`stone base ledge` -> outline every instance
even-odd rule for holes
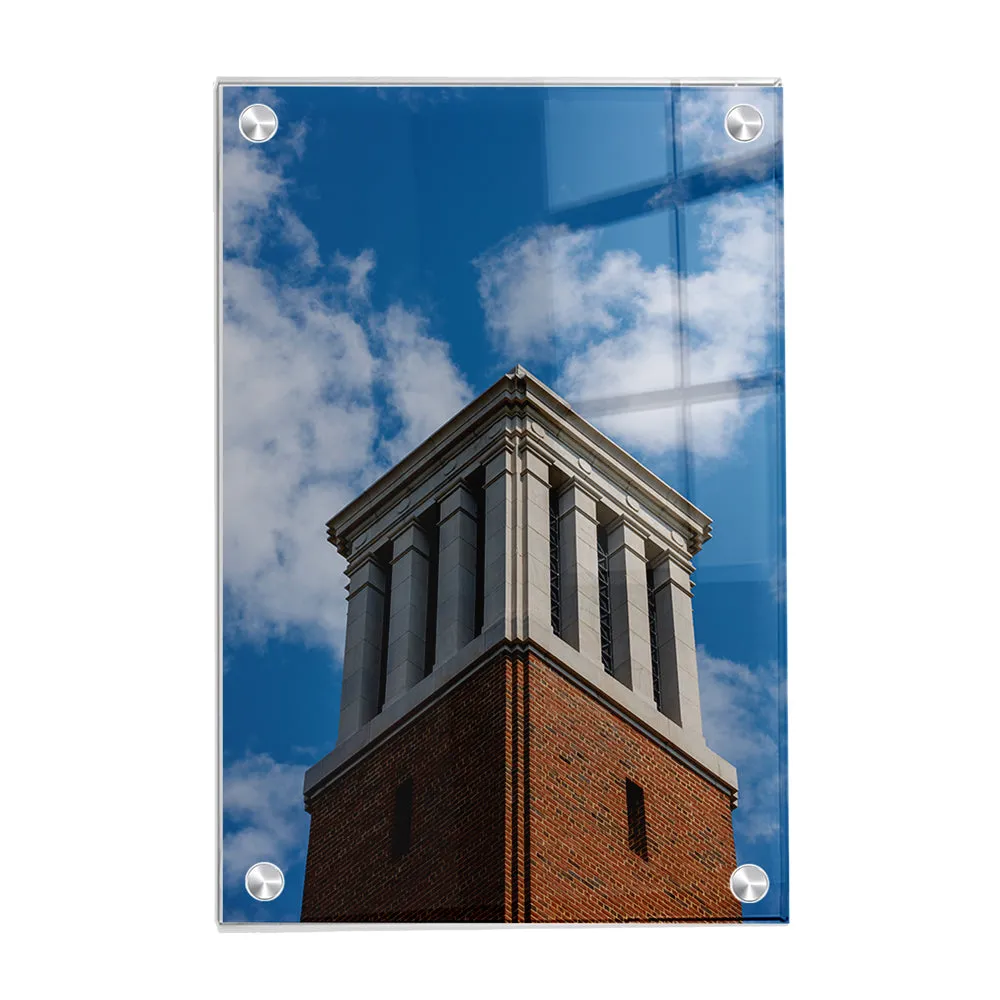
[[[303,791],[306,804],[328,783],[361,761],[387,738],[400,730],[437,702],[450,689],[505,652],[513,654],[529,652],[561,672],[713,784],[729,792],[733,808],[737,805],[738,787],[736,768],[709,748],[702,739],[693,737],[656,709],[588,660],[570,645],[545,628],[532,624],[523,639],[513,639],[505,622],[500,621],[488,628],[447,661],[436,665],[430,674],[384,708],[379,714],[306,771]]]

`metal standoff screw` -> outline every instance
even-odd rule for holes
[[[244,138],[251,142],[258,143],[266,142],[275,135],[278,125],[278,120],[274,111],[268,106],[261,104],[254,104],[244,108],[239,117],[239,129]]]
[[[254,898],[260,901],[272,901],[280,895],[284,887],[284,877],[282,871],[275,865],[269,862],[260,862],[253,865],[247,872],[245,878],[245,886],[248,893]]]
[[[759,866],[752,864],[744,864],[735,869],[730,878],[730,888],[734,896],[743,903],[753,903],[758,902],[766,896],[769,888],[769,880],[765,871]]]
[[[744,104],[732,107],[728,112],[725,119],[725,128],[731,138],[739,142],[750,142],[757,138],[762,132],[764,125],[763,117],[756,107]]]

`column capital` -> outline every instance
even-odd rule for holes
[[[689,593],[695,586],[690,577],[694,570],[694,566],[689,560],[670,550],[659,553],[647,562],[653,574],[653,586],[655,591],[670,583]]]
[[[596,490],[573,477],[559,490],[559,513],[561,518],[573,510],[579,511],[582,515],[597,523],[596,505],[601,496]]]
[[[415,519],[411,519],[397,527],[392,536],[392,560],[394,564],[406,554],[413,550],[425,558],[429,558],[430,550],[429,542],[426,532]]]
[[[521,478],[529,474],[549,487],[549,471],[551,463],[547,456],[530,439],[522,439],[520,446],[520,454],[522,461],[522,467]]]
[[[645,541],[647,536],[638,521],[625,514],[617,516],[607,527],[608,547],[609,556],[622,548],[627,548],[645,561],[646,556]]]
[[[386,573],[385,568],[375,557],[372,553],[367,552],[354,563],[349,564],[345,572],[349,579],[348,587],[349,599],[357,594],[364,588],[370,586],[382,593],[386,591]]]
[[[442,522],[456,513],[463,512],[474,518],[476,514],[476,502],[472,491],[464,481],[452,485],[439,501],[439,522]]]
[[[505,437],[496,449],[485,456],[483,462],[485,475],[484,488],[502,475],[513,472],[514,460],[514,444]]]
[[[567,493],[574,489],[581,494],[589,497],[596,501],[602,499],[602,494],[592,485],[588,481],[577,475],[570,475],[560,489],[560,495]]]

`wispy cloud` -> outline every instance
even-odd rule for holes
[[[302,787],[305,765],[280,764],[265,754],[247,756],[224,769],[223,778],[223,809],[225,818],[237,826],[223,837],[223,881],[226,888],[241,884],[249,867],[260,861],[271,861],[284,871],[303,860],[308,830],[308,818],[302,806]]]
[[[370,250],[364,250],[355,258],[350,258],[338,253],[334,256],[334,263],[348,274],[347,290],[349,295],[360,300],[367,301],[370,295],[370,284],[369,277],[375,266],[375,254]]]
[[[703,268],[680,278],[666,265],[648,266],[634,252],[598,252],[596,234],[548,226],[519,235],[474,262],[480,271],[479,290],[488,328],[495,345],[513,358],[547,360],[558,366],[557,388],[573,403],[626,394],[669,389],[679,384],[678,325],[678,287],[684,303],[689,383],[715,383],[756,371],[765,355],[776,318],[775,217],[773,190],[750,195],[737,194],[718,199],[706,212],[698,234]],[[703,457],[725,456],[760,399],[739,395],[694,407],[692,450]],[[664,420],[663,411],[647,410],[605,415],[598,422],[611,437],[650,456],[657,456],[680,446],[677,422]]]
[[[700,646],[697,653],[703,724],[707,744],[737,768],[740,788],[739,807],[733,815],[735,831],[745,840],[751,842],[770,839],[778,833],[782,819],[782,805],[779,794],[780,759],[775,736],[779,730],[781,705],[785,702],[783,676],[775,662],[752,667],[710,655]]]
[[[467,99],[465,91],[461,86],[386,86],[376,87],[376,94],[382,100],[401,104],[413,111],[442,104],[459,102]]]
[[[296,629],[309,640],[341,650],[346,602],[339,598],[342,560],[325,541],[325,522],[356,494],[471,398],[471,390],[451,360],[447,345],[433,337],[420,313],[399,304],[380,312],[371,306],[370,283],[377,261],[371,247],[350,255],[332,247],[326,253],[291,205],[289,166],[304,154],[304,130],[284,121],[289,147],[252,146],[227,127],[223,155],[223,305],[222,358],[223,572],[226,589],[226,624],[244,637],[260,638]],[[232,117],[244,103],[260,95],[230,101]]]

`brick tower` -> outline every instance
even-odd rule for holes
[[[731,817],[737,794],[736,770],[707,747],[702,732],[691,601],[691,558],[711,534],[709,518],[573,412],[566,403],[522,368],[517,366],[328,522],[330,540],[348,560],[348,614],[338,744],[305,777],[304,799],[311,821],[301,920],[363,922],[740,920],[741,908],[727,887],[735,862]]]

